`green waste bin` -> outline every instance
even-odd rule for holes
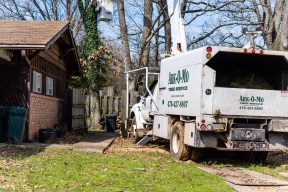
[[[7,108],[7,116],[8,120],[7,124],[8,128],[7,135],[7,143],[14,144],[21,144],[23,140],[23,138],[25,127],[26,118],[28,113],[28,111],[26,108],[18,106],[11,106]]]
[[[2,106],[0,106],[0,140],[1,142],[4,138],[3,119],[5,118],[2,118],[6,115],[5,114],[6,107]]]

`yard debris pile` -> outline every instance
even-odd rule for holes
[[[63,137],[59,138],[56,138],[53,142],[53,143],[60,144],[74,144],[82,141],[87,138],[87,135],[85,134],[81,134],[81,135],[73,133],[69,133],[65,134]]]
[[[218,83],[219,81],[218,86],[222,87],[239,88],[256,89],[273,90],[273,87],[267,82],[265,78],[258,74],[259,73],[243,72],[245,73],[241,73],[234,75],[231,77],[230,78],[226,76],[221,78],[219,78]]]

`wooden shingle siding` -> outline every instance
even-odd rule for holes
[[[40,56],[36,56],[31,62],[33,69],[34,70],[43,74],[43,81],[42,86],[43,84],[43,90],[42,94],[45,95],[46,85],[46,76],[53,78],[54,82],[54,97],[59,98],[63,98],[66,92],[67,85],[66,84],[66,79],[67,77],[64,63],[58,62],[57,61],[58,65],[54,65],[56,64],[49,61],[56,61],[56,59],[52,59],[54,58],[46,53],[45,57]],[[61,68],[58,66],[62,66]]]

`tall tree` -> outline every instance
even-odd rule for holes
[[[144,3],[143,25],[142,38],[141,43],[141,47],[138,58],[140,61],[138,62],[142,65],[140,66],[146,66],[148,65],[150,50],[150,41],[148,42],[146,41],[150,34],[150,32],[152,29],[152,21],[153,5],[152,0],[145,0]]]
[[[90,116],[91,122],[91,128],[97,129],[99,128],[100,112],[99,91],[99,87],[103,84],[104,80],[103,75],[101,72],[101,67],[100,63],[96,60],[92,60],[89,58],[93,53],[93,51],[99,49],[100,41],[97,26],[98,26],[97,19],[97,15],[94,10],[89,6],[90,0],[77,0],[77,4],[79,8],[80,14],[82,19],[86,34],[81,52],[83,61],[85,62],[86,72],[86,76],[89,86],[90,93],[92,97],[90,105],[91,112]]]
[[[282,51],[283,50],[288,51],[288,8],[287,3],[286,1],[285,9],[283,15],[282,26],[281,41],[280,47]]]
[[[128,36],[128,32],[125,15],[124,2],[124,0],[116,0],[117,4],[118,11],[118,15],[120,27],[120,31],[122,42],[122,46],[124,55],[124,59],[125,69],[127,71],[132,69],[131,64],[130,49]]]
[[[170,53],[171,45],[171,27],[170,22],[166,22],[164,26],[164,30],[165,46],[165,53]],[[163,10],[163,20],[165,21],[169,20],[169,16],[167,4],[167,0],[159,0],[158,5],[159,3],[160,10]]]

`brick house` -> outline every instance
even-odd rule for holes
[[[75,43],[69,25],[69,21],[12,21],[0,20],[0,52],[2,48],[2,56],[0,58],[0,106],[22,106],[28,108],[28,114],[25,132],[25,136],[24,140],[37,140],[39,129],[44,128],[52,127],[56,124],[64,122],[65,118],[67,91],[67,84],[71,76],[81,76],[79,59],[77,53]]]

